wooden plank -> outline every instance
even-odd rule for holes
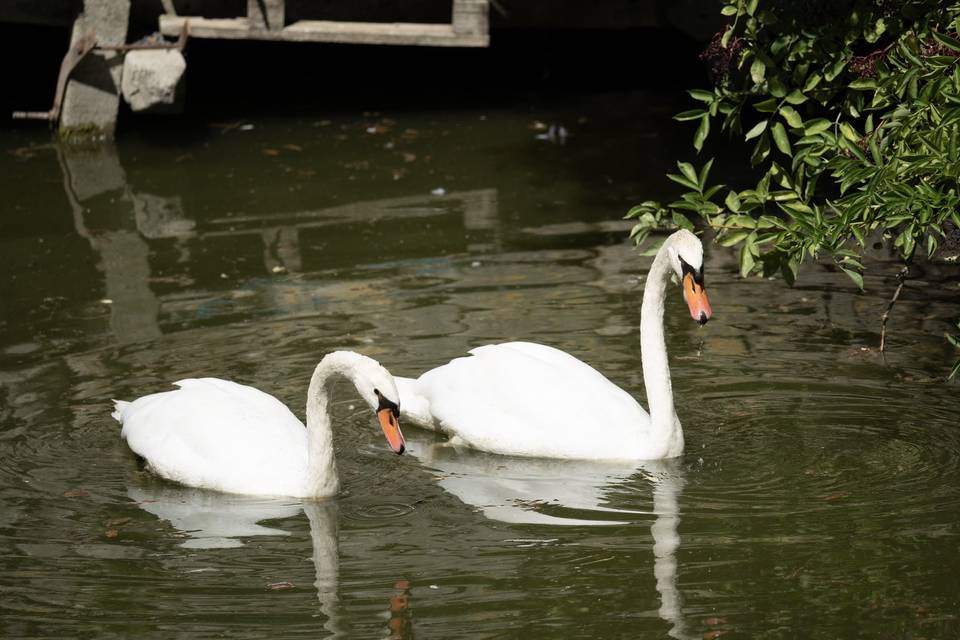
[[[489,45],[489,34],[457,33],[451,24],[395,23],[345,22],[325,21],[299,21],[279,30],[251,29],[248,18],[212,19],[193,17],[161,15],[160,20],[160,32],[168,36],[179,36],[185,24],[189,20],[189,37],[194,38],[268,40],[299,42],[309,42],[433,46],[484,47]]]

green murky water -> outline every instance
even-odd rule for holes
[[[301,413],[311,368],[326,351],[346,347],[374,356],[399,375],[414,375],[481,344],[510,339],[540,340],[578,355],[642,400],[638,336],[641,279],[650,262],[628,247],[619,217],[631,204],[669,189],[660,175],[688,144],[659,96],[592,99],[555,109],[360,114],[283,120],[262,119],[127,133],[116,148],[67,152],[40,133],[0,132],[3,209],[0,233],[0,634],[6,637],[140,637],[647,638],[944,638],[960,636],[960,430],[956,387],[941,382],[954,358],[941,336],[960,311],[955,267],[926,265],[923,279],[909,281],[892,317],[886,360],[877,353],[879,317],[893,288],[895,265],[876,256],[860,295],[845,277],[811,264],[793,290],[776,281],[739,279],[732,254],[708,247],[708,283],[716,319],[703,329],[688,321],[678,291],[667,307],[668,341],[688,453],[678,460],[627,467],[503,458],[439,447],[436,437],[408,428],[412,456],[391,456],[371,419],[345,392],[335,407],[342,496],[324,504],[227,496],[180,488],[144,473],[119,438],[108,401],[160,390],[183,376],[218,375],[267,389]],[[538,138],[560,123],[569,131],[565,143]]]

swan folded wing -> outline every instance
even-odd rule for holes
[[[178,390],[144,396],[131,403],[123,412],[123,435],[132,450],[147,459],[151,468],[166,478],[187,484],[226,491],[243,493],[252,482],[276,485],[278,494],[284,494],[285,483],[306,465],[307,454],[305,428],[285,406],[273,397],[250,387],[216,379],[191,379],[177,382]]]
[[[549,365],[561,368],[569,375],[577,375],[603,383],[611,384],[605,376],[589,365],[575,357],[559,349],[542,344],[520,341],[481,346],[470,351],[471,354],[480,355],[487,357],[495,357],[502,353],[519,353],[539,360]]]
[[[429,400],[432,414],[444,431],[456,436],[469,446],[497,453],[543,457],[630,459],[632,442],[648,421],[647,415],[631,397],[589,366],[558,350],[530,343],[509,343],[473,349],[472,356],[456,359],[444,366],[424,374],[419,381],[419,388]]]
[[[182,389],[188,389],[211,393],[211,398],[218,397],[212,394],[219,393],[224,402],[238,403],[248,409],[268,416],[286,414],[297,420],[288,407],[275,397],[256,388],[230,381],[217,378],[191,378],[179,380],[172,384]]]

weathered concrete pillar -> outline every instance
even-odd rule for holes
[[[60,120],[60,136],[65,139],[110,139],[114,136],[119,106],[123,58],[121,53],[113,51],[93,50],[75,68],[65,90]],[[130,8],[130,0],[84,0],[84,12],[75,20],[71,38],[71,47],[86,34],[92,34],[98,45],[124,45],[126,40]]]

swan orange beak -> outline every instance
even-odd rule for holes
[[[403,454],[405,450],[405,440],[400,428],[398,420],[390,406],[377,410],[378,419],[389,446],[396,454]]]
[[[689,310],[693,319],[697,321],[700,325],[704,325],[712,316],[712,310],[707,296],[704,287],[696,282],[692,273],[687,272],[683,278],[683,289],[684,297],[688,305]]]

